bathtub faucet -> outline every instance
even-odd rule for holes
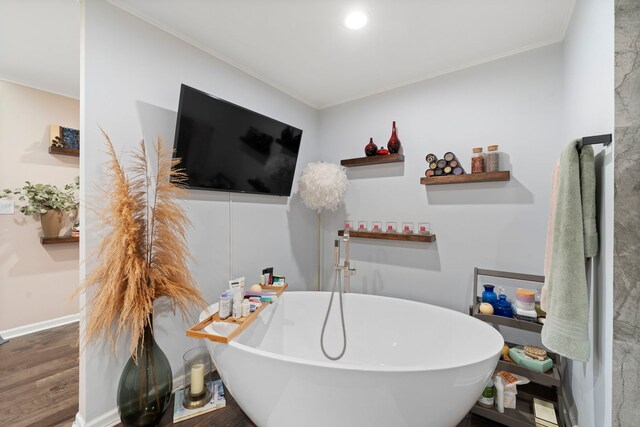
[[[344,231],[343,239],[342,239],[345,244],[345,256],[344,260],[342,264],[340,264],[340,241],[335,239],[334,255],[335,267],[337,271],[343,273],[343,292],[350,292],[350,277],[356,275],[356,271],[355,266],[352,267],[350,259],[350,251],[349,240],[350,238],[348,229]]]

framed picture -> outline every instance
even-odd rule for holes
[[[53,147],[75,149],[79,149],[80,139],[79,134],[79,130],[77,129],[70,128],[57,125],[50,125],[50,132],[51,144]]]

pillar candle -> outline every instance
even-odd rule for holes
[[[204,389],[204,364],[194,364],[191,369],[191,386],[190,393],[193,397],[193,395],[197,395],[202,393]]]

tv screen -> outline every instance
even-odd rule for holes
[[[183,84],[181,89],[174,146],[174,156],[182,159],[178,166],[184,169],[187,175],[187,186],[193,188],[222,191],[266,194],[290,196],[302,134],[302,130],[218,98]]]

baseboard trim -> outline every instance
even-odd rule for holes
[[[52,328],[61,326],[79,321],[80,313],[71,315],[36,323],[2,331],[0,333],[6,340],[33,333]]]
[[[111,427],[115,426],[120,423],[120,417],[117,408],[114,409],[105,413],[88,423],[84,419],[79,412],[76,415],[74,423],[73,422],[72,427]]]

